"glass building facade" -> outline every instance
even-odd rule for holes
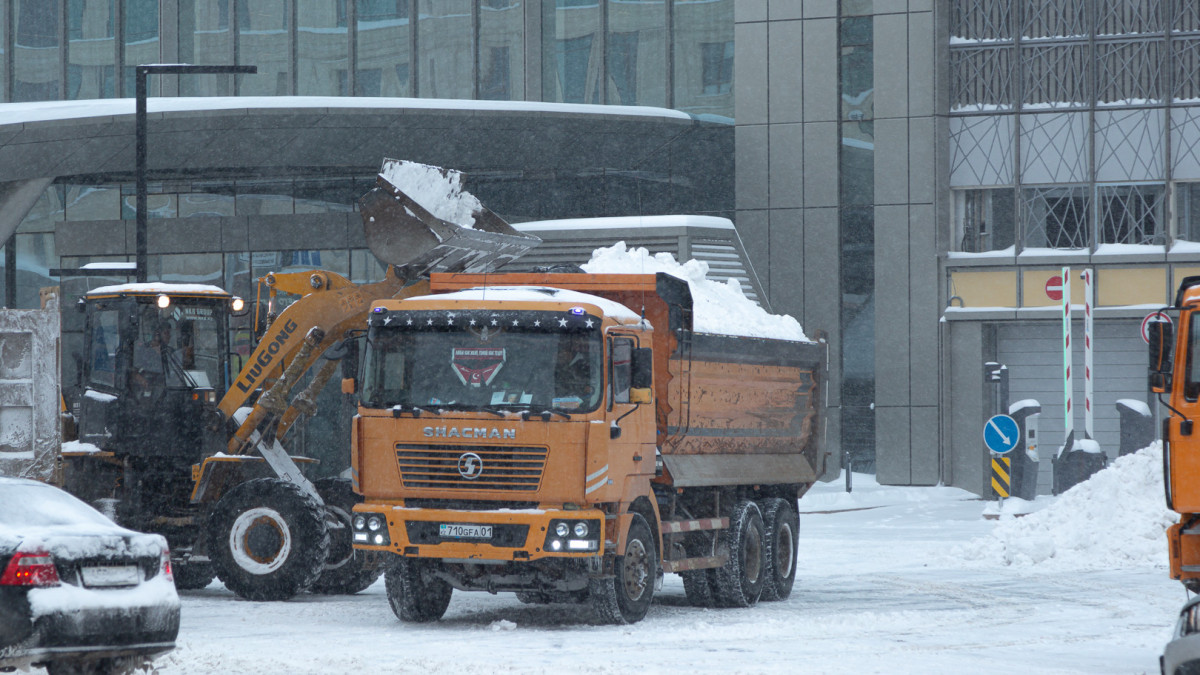
[[[255,77],[212,75],[163,79],[152,95],[383,96],[495,100],[518,100],[668,107],[694,113],[733,117],[733,0],[312,0],[177,0],[164,15],[157,0],[11,0],[0,18],[0,48],[4,55],[0,76],[0,102],[67,100],[133,96],[133,67],[139,63],[254,64],[260,69]]]
[[[154,76],[150,78],[150,96],[355,96],[584,103],[668,107],[699,115],[733,116],[733,0],[270,0],[180,0],[165,5],[154,0],[10,0],[0,12],[0,103],[133,97],[135,65],[142,63],[254,64],[257,75]],[[150,218],[232,217],[353,210],[356,198],[369,188],[370,176],[271,175],[228,173],[215,180],[151,181]],[[56,221],[133,219],[133,182],[128,174],[57,179],[3,248],[0,302],[9,306],[34,307],[47,270],[80,261],[59,259],[53,247]],[[561,178],[556,184],[565,212],[544,202],[523,203],[510,188],[494,191],[495,209],[524,219],[609,215],[674,207],[670,200],[648,194],[631,202],[616,198],[626,177],[601,177],[602,189]],[[223,261],[200,276],[215,279],[240,275]],[[172,261],[162,260],[164,279],[197,274],[172,271]],[[339,259],[363,258],[363,251],[343,251]]]

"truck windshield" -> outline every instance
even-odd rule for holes
[[[380,327],[372,329],[364,359],[362,402],[369,407],[417,406],[423,408],[501,408],[584,412],[596,409],[601,399],[602,368],[600,335],[597,331],[559,333],[547,331],[506,330],[483,335],[467,330],[406,330]]]

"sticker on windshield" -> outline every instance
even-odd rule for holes
[[[490,384],[506,361],[506,348],[472,347],[457,347],[452,349],[451,365],[462,384],[477,387]]]

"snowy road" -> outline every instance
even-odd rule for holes
[[[402,625],[391,615],[381,582],[355,597],[305,596],[287,603],[253,603],[236,599],[217,582],[200,592],[185,592],[179,650],[155,663],[165,673],[241,672],[602,673],[974,673],[1158,673],[1157,661],[1186,592],[1166,575],[1165,559],[1140,532],[1121,536],[1122,518],[1106,514],[1115,507],[1141,522],[1161,501],[1161,493],[1136,498],[1138,505],[1115,505],[1104,493],[1071,503],[1080,513],[1061,514],[1037,535],[1088,542],[1034,564],[1006,564],[994,555],[998,523],[981,518],[986,503],[952,488],[880,488],[857,476],[855,493],[846,496],[840,484],[821,485],[802,501],[802,514],[800,576],[790,600],[742,610],[711,610],[688,607],[679,577],[669,574],[645,622],[625,627],[592,626],[583,608],[561,605],[527,606],[510,594],[456,593],[444,620],[432,625]],[[1090,556],[1087,546],[1112,549],[1112,541],[1129,542],[1122,566],[1106,564],[1110,551]],[[1045,512],[1064,506],[1068,495],[1036,503]],[[1094,526],[1099,515],[1105,533],[1076,532]],[[1019,520],[1032,523],[1041,512]]]

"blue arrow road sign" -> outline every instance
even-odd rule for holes
[[[983,434],[985,443],[989,450],[998,454],[1004,454],[1014,449],[1019,443],[1019,426],[1011,416],[1001,414],[991,417],[985,425]]]

